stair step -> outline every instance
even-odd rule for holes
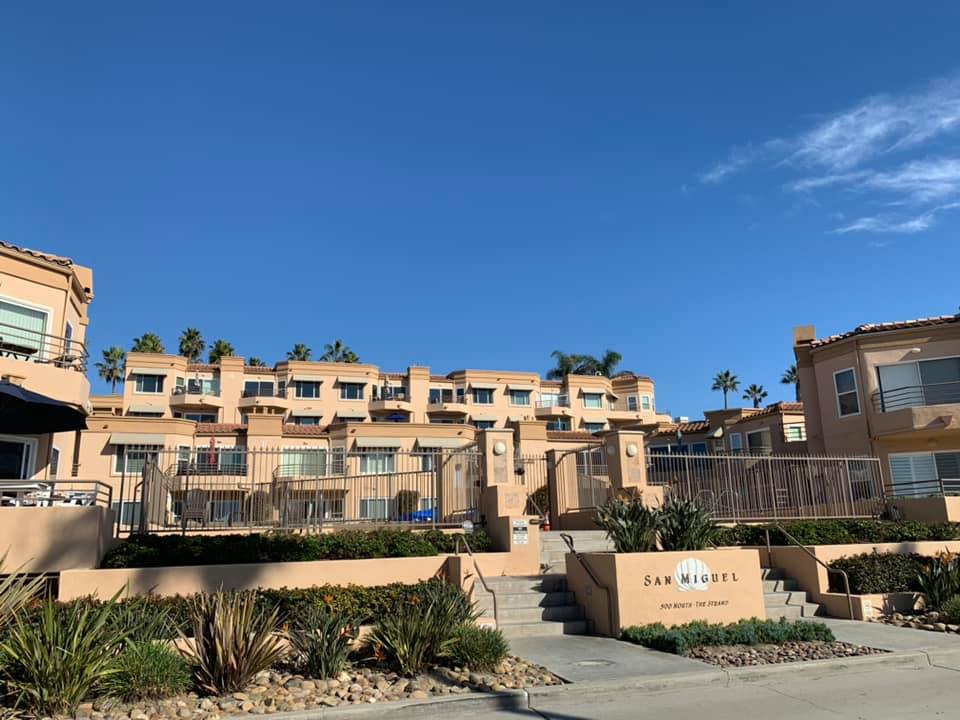
[[[586,634],[589,626],[585,620],[572,620],[563,622],[545,622],[501,623],[500,628],[507,638],[575,634]]]
[[[549,593],[566,591],[566,575],[558,572],[535,576],[507,576],[488,578],[487,583],[498,595],[505,594],[532,592]]]
[[[775,606],[802,603],[807,601],[806,593],[802,591],[782,591],[778,592],[765,592],[764,597],[765,605],[769,606]]]
[[[571,621],[583,619],[583,609],[578,605],[564,605],[562,606],[522,608],[498,608],[498,623],[506,624],[529,623],[543,621]]]
[[[777,568],[761,568],[761,577],[765,580],[780,580],[787,579],[788,577],[783,569]]]
[[[497,591],[496,598],[498,609],[502,610],[508,608],[538,608],[571,605],[575,603],[574,593],[566,591],[552,592],[529,591],[525,592],[512,592],[502,593]],[[493,610],[493,599],[488,593],[484,593],[477,598],[477,604],[480,609]]]
[[[795,580],[788,578],[782,579],[767,579],[763,580],[763,585],[764,593],[773,593],[787,591],[795,591],[799,590],[799,585]]]

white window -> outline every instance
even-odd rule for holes
[[[946,494],[960,494],[960,450],[955,451],[890,454],[889,460],[892,488],[895,495],[917,496],[938,494],[942,492]]]
[[[538,403],[538,407],[556,407],[561,405],[561,400],[560,402],[561,395],[558,393],[541,393]]]
[[[112,508],[118,516],[120,524],[131,526],[139,524],[141,507],[141,502],[124,501],[124,502],[116,502],[112,503]]]
[[[583,425],[585,431],[587,432],[594,433],[602,431],[605,429],[606,425],[604,422],[584,422]]]
[[[637,396],[630,395],[627,399],[627,409],[630,411],[637,411],[638,407],[638,400]]]
[[[380,498],[361,498],[359,501],[359,517],[362,519],[371,519],[384,520],[389,519],[389,507],[391,502],[390,498],[378,497]]]
[[[453,403],[453,388],[429,388],[429,404]]]
[[[134,374],[135,388],[135,392],[143,394],[163,394],[163,389],[165,376],[152,374]]]
[[[364,400],[364,391],[365,385],[362,383],[358,383],[340,382],[341,395],[340,396],[342,400]]]
[[[422,447],[417,451],[420,457],[421,471],[428,472],[435,470],[437,465],[437,460],[442,450],[438,448]]]
[[[752,454],[767,455],[772,452],[771,432],[767,427],[759,430],[749,432],[746,434],[748,451]]]
[[[245,381],[242,395],[247,398],[254,397],[270,397],[274,395],[274,383],[271,381]]]
[[[47,340],[46,335],[49,322],[49,313],[43,310],[29,307],[8,301],[0,301],[0,350],[6,355],[20,359],[40,359],[43,355]]]
[[[852,368],[834,372],[834,380],[836,392],[839,416],[843,417],[859,415],[860,411],[855,372]]]
[[[906,407],[960,403],[960,357],[948,357],[878,366],[877,370],[880,389],[880,411],[887,412]]]
[[[516,390],[512,389],[509,391],[510,395],[510,401],[511,405],[520,406],[529,406],[531,403],[531,391],[527,390]]]
[[[791,425],[785,425],[784,428],[785,438],[786,442],[798,442],[806,440],[805,425],[801,424],[793,424]]]
[[[64,356],[69,356],[71,352],[74,329],[73,325],[70,321],[66,321],[65,325],[65,329],[63,353]]]
[[[360,456],[360,474],[378,474],[391,473],[395,472],[395,450],[388,448],[374,448],[376,449],[365,450]]]
[[[486,388],[474,388],[473,393],[473,403],[480,405],[492,405],[494,402],[494,391]]]
[[[317,381],[295,381],[295,396],[298,398],[306,398],[315,399],[320,397],[320,389],[321,383]]]
[[[0,439],[0,479],[24,479],[34,475],[34,458],[36,457],[37,441],[30,439],[23,439],[3,435]]]
[[[115,449],[114,472],[118,474],[138,474],[142,472],[148,459],[155,461],[161,448],[157,446],[135,446],[117,445]]]
[[[590,409],[602,409],[603,405],[603,393],[583,393],[583,407]]]
[[[641,406],[642,410],[652,410],[652,401],[651,396],[647,395],[643,395],[641,398]]]
[[[52,447],[51,452],[49,466],[49,477],[54,479],[58,477],[61,451],[56,447]]]
[[[299,448],[295,449],[283,449],[281,465],[279,474],[286,477],[323,476],[327,475],[327,451],[323,448]]]
[[[738,453],[742,452],[743,446],[743,441],[741,433],[732,433],[729,435],[730,453]]]
[[[571,431],[571,422],[567,419],[563,418],[549,421],[548,420],[546,428],[549,431]]]
[[[320,425],[321,418],[318,416],[294,416],[292,419],[294,425],[309,426],[313,426]]]

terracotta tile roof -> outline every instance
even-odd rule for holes
[[[450,382],[452,378],[442,375],[430,375],[430,382]]]
[[[760,417],[783,413],[803,413],[804,408],[803,403],[791,402],[779,402],[738,419],[734,424],[745,423],[756,419]]]
[[[547,431],[546,434],[548,440],[590,440],[599,441],[598,437],[591,433],[583,431]]]
[[[273,374],[277,371],[273,368],[266,366],[244,366],[243,372],[247,374]]]
[[[0,247],[22,253],[38,259],[68,267],[73,265],[73,261],[68,258],[38,251],[14,245],[6,242],[0,241]]]
[[[861,325],[848,332],[814,340],[809,343],[812,348],[821,347],[853,336],[897,330],[945,325],[955,323],[960,323],[960,314],[955,315],[947,315],[903,321],[880,323],[870,323]]]
[[[697,421],[678,423],[665,423],[656,428],[653,434],[658,435],[675,434],[678,430],[683,433],[692,433],[705,432],[710,429],[709,424],[705,419],[701,421]]]
[[[246,432],[247,428],[246,425],[235,423],[198,423],[196,429],[196,434],[203,434],[207,435],[220,434],[233,434],[239,432]]]
[[[561,381],[551,380],[541,380],[540,383],[541,387],[546,388],[562,388],[563,384]]]
[[[326,435],[329,426],[309,425],[283,424],[283,434],[295,436],[322,436]]]
[[[381,372],[380,375],[381,378],[385,378],[391,380],[406,380],[407,377],[406,373],[396,372]]]
[[[220,365],[216,364],[202,363],[188,363],[186,368],[188,372],[192,371],[199,372],[211,372],[220,370]]]

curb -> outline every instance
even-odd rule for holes
[[[710,666],[704,671],[604,680],[490,693],[475,692],[470,694],[421,700],[408,700],[331,708],[321,707],[289,713],[276,713],[269,716],[278,720],[322,720],[326,718],[348,718],[411,717],[432,710],[445,710],[451,714],[461,712],[491,712],[497,710],[519,712],[530,711],[531,700],[574,692],[579,697],[629,690],[644,690],[652,693],[699,687],[720,686],[724,687],[778,681],[787,673],[809,677],[827,674],[868,672],[882,668],[921,669],[940,666],[943,662],[960,661],[960,647],[954,649],[934,648],[892,652],[876,655],[725,669]]]

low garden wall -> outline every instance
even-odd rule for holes
[[[934,497],[912,498],[895,498],[888,498],[888,504],[892,510],[898,512],[903,519],[908,520],[929,523],[960,522],[960,497]]]
[[[54,507],[0,507],[0,557],[6,552],[5,571],[9,572],[19,568],[28,573],[55,572],[65,569],[97,567],[105,553],[115,543],[112,534],[114,515],[112,510],[101,507],[58,506]]]
[[[810,600],[823,605],[829,616],[850,619],[850,614],[845,593],[830,592],[829,572],[800,548],[795,546],[773,546],[768,557],[767,548],[756,548],[761,554],[765,566],[783,569],[787,575],[797,581],[801,588],[807,592]],[[960,541],[924,541],[919,542],[885,543],[868,543],[808,546],[809,550],[827,565],[840,558],[874,552],[885,553],[911,554],[932,557],[945,551],[955,553],[960,551]],[[915,593],[884,593],[853,596],[853,619],[868,619],[888,610],[901,611],[912,609],[917,606],[920,597]]]
[[[624,627],[660,622],[668,626],[699,620],[714,622],[731,622],[746,618],[765,618],[765,610],[759,556],[755,549],[720,549],[698,551],[630,553],[584,553],[581,557],[591,572],[583,567],[573,554],[566,555],[568,589],[575,593],[578,602],[583,605],[596,633],[617,638]]]

